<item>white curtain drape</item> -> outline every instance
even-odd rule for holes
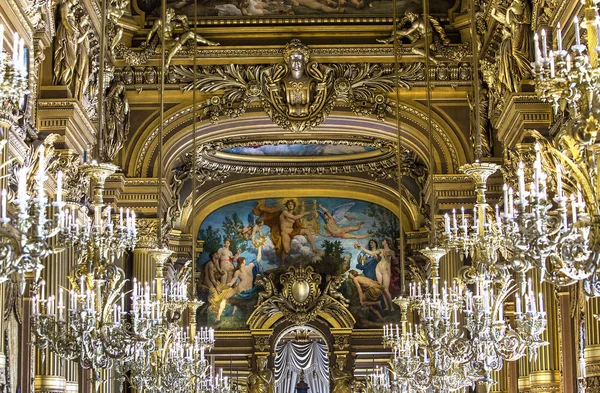
[[[305,380],[309,387],[309,393],[329,393],[329,373],[327,351],[327,347],[323,342],[315,341],[301,343],[293,341],[286,341],[278,344],[276,348],[275,365],[275,393],[295,393],[295,387],[300,375],[301,371],[304,370]]]

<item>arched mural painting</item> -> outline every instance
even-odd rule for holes
[[[305,197],[250,200],[234,203],[220,208],[208,215],[199,228],[198,239],[204,241],[203,251],[197,262],[202,273],[201,298],[207,303],[199,310],[198,323],[211,325],[222,329],[245,329],[246,321],[259,302],[273,291],[265,281],[279,283],[279,276],[291,265],[311,266],[321,275],[323,286],[327,276],[343,275],[343,282],[338,291],[347,299],[348,308],[357,321],[357,327],[372,328],[397,319],[397,308],[391,301],[399,292],[399,265],[395,246],[399,233],[399,222],[395,214],[380,205],[355,199],[323,197]],[[255,280],[260,273],[272,280]]]

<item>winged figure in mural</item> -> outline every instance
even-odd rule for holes
[[[296,210],[297,206],[297,202],[291,198],[284,202],[284,209],[274,206],[267,206],[265,200],[259,200],[253,210],[254,215],[263,216],[263,223],[269,227],[272,241],[275,249],[281,258],[282,263],[290,251],[291,242],[294,237],[298,235],[302,235],[306,238],[315,254],[319,254],[323,252],[315,246],[313,234],[310,229],[303,223],[302,219],[307,216],[314,213],[311,211],[298,213]]]
[[[354,217],[350,216],[347,214],[354,205],[355,203],[351,202],[340,205],[335,208],[330,212],[323,205],[319,204],[317,210],[321,218],[323,219],[326,232],[323,236],[348,239],[363,239],[372,236],[372,233],[360,234],[350,233],[360,230],[363,223],[362,221],[357,222],[355,225],[341,226],[338,223],[345,219],[349,221],[354,221]]]

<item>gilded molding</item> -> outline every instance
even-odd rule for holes
[[[254,338],[254,348],[259,351],[267,351],[270,347],[270,342],[271,336],[270,334],[268,335],[257,335],[253,336]]]
[[[444,146],[448,151],[441,149],[439,151],[445,163],[447,163],[449,172],[456,172],[460,164],[457,150],[447,133],[435,119],[432,123],[432,127],[434,131],[434,142],[440,146]],[[140,149],[135,162],[135,176],[139,178],[143,175],[143,168],[146,156],[151,153],[150,148],[157,137],[159,132],[159,126],[157,123],[153,128],[151,133],[146,137]],[[415,121],[409,117],[414,116],[422,122],[422,124],[427,124],[428,120],[427,113],[405,104],[400,103],[400,121],[403,123]],[[167,117],[164,122],[165,131],[169,125],[174,125],[183,118],[192,114],[192,107],[190,106],[178,111]],[[390,104],[392,111],[387,115],[391,122],[392,116],[395,116],[395,102],[391,101]],[[201,113],[202,109],[202,105],[198,103],[195,113]],[[155,144],[152,151],[156,150],[157,146]],[[164,136],[168,136],[168,130]]]
[[[244,114],[251,103],[260,102],[264,111],[273,122],[285,130],[296,132],[309,131],[325,121],[335,106],[344,103],[357,116],[374,116],[383,121],[391,110],[391,99],[387,96],[397,88],[410,89],[414,82],[426,82],[425,67],[421,62],[402,64],[396,76],[394,64],[374,63],[318,63],[310,60],[311,49],[296,39],[292,39],[282,52],[284,63],[261,65],[230,64],[226,65],[192,66],[178,65],[169,67],[166,76],[167,84],[180,84],[183,91],[195,90],[214,95],[199,105],[202,118],[207,118],[214,124],[223,116],[236,118]],[[145,83],[157,83],[158,70],[148,67],[144,69],[126,67],[117,72],[120,79],[127,85],[139,83],[142,76]],[[451,68],[445,63],[440,65],[431,73],[432,79],[447,81],[452,79],[466,81],[471,80],[471,69],[464,63]],[[290,53],[296,54],[300,60],[297,69],[291,69]],[[179,46],[171,48],[170,53]]]
[[[365,172],[377,180],[383,178],[397,178],[397,149],[396,144],[380,139],[363,137],[354,139],[330,140],[297,139],[291,140],[269,140],[247,139],[242,141],[234,139],[202,144],[197,151],[197,167],[201,180],[222,180],[234,173],[257,175],[282,175],[337,174],[342,173]],[[263,145],[277,145],[282,143],[291,144],[329,144],[373,147],[375,151],[347,155],[316,157],[267,157],[269,158],[224,153],[225,150],[237,147]],[[402,163],[403,175],[412,177],[422,188],[426,180],[427,168],[414,153],[405,148],[402,153]],[[171,183],[171,188],[182,181],[191,171],[191,156],[188,152],[183,159],[180,166],[174,169],[175,174]]]
[[[33,39],[33,31],[34,27],[31,20],[28,18],[26,16],[19,5],[13,0],[6,0],[7,3],[17,17],[19,23],[22,30],[18,34],[23,37],[27,43],[31,43]]]

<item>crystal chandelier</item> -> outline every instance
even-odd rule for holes
[[[138,288],[135,284],[131,298],[132,302],[130,311],[125,310],[123,287],[127,281],[123,270],[113,264],[96,261],[96,263],[83,263],[75,267],[68,277],[72,287],[67,294],[68,309],[64,300],[64,291],[60,287],[58,298],[54,296],[45,297],[43,280],[39,286],[39,294],[34,295],[32,305],[33,329],[36,335],[35,345],[41,349],[48,348],[60,357],[78,362],[82,368],[91,369],[96,388],[100,379],[100,370],[111,368],[116,361],[123,362],[136,356],[147,356],[153,350],[155,341],[162,329],[162,311],[160,302],[151,301],[149,288]]]
[[[490,267],[498,262],[499,252],[506,252],[506,244],[503,234],[498,229],[498,221],[492,223],[487,215],[489,206],[486,201],[486,188],[487,179],[500,167],[496,164],[477,162],[461,166],[460,171],[468,175],[475,182],[476,200],[472,213],[472,222],[467,221],[464,206],[461,210],[461,216],[457,218],[457,213],[453,209],[452,218],[452,223],[448,214],[444,215],[445,227],[443,239],[445,249],[453,248],[482,265]]]
[[[10,127],[10,119],[8,119],[14,110],[18,109],[22,103],[27,92],[27,75],[28,77],[26,62],[24,54],[24,41],[15,31],[13,38],[12,56],[9,56],[7,52],[3,51],[3,42],[0,42],[0,108],[2,108],[2,115],[0,121],[0,125],[4,127]],[[4,26],[0,23],[0,37],[4,37]]]
[[[491,383],[491,372],[501,370],[504,361],[512,361],[520,358],[529,352],[531,356],[536,357],[538,347],[547,344],[539,338],[545,329],[547,323],[541,296],[539,294],[539,302],[531,291],[531,280],[527,281],[525,262],[518,263],[523,256],[523,247],[519,248],[520,231],[517,225],[519,215],[514,206],[526,206],[522,199],[524,194],[519,193],[524,189],[524,176],[519,178],[518,202],[514,202],[514,193],[506,187],[508,196],[506,200],[504,218],[500,213],[499,206],[488,218],[488,213],[491,209],[486,200],[486,181],[499,167],[494,164],[476,162],[460,168],[473,179],[476,189],[476,201],[473,212],[473,221],[469,224],[462,207],[459,226],[457,214],[454,210],[451,218],[447,213],[445,217],[444,245],[448,248],[453,248],[462,254],[471,257],[471,265],[462,267],[459,279],[461,286],[470,285],[474,290],[467,289],[462,297],[464,301],[462,307],[472,353],[471,368],[479,374],[478,382]],[[507,298],[514,294],[517,308],[515,315],[515,328],[511,327],[504,318],[503,308]],[[538,187],[545,182],[545,178],[537,172],[535,179],[539,179]],[[513,268],[517,273],[518,283],[515,285],[511,275]],[[510,263],[501,263],[500,258],[502,254]],[[532,215],[539,218],[542,211],[540,210]],[[520,215],[524,221],[529,216],[524,213]],[[525,313],[521,312],[521,304],[525,304]],[[532,185],[532,190],[537,191],[536,185]],[[541,197],[532,199],[541,202]]]
[[[557,215],[563,218],[563,223],[550,220],[548,246],[556,242],[562,246],[545,258],[545,243],[539,252],[541,259],[535,261],[547,280],[558,285],[569,285],[577,281],[583,281],[584,290],[588,296],[600,296],[600,277],[598,272],[600,260],[600,230],[598,219],[600,214],[597,157],[599,145],[597,138],[600,117],[599,92],[599,67],[598,60],[600,32],[595,18],[599,11],[595,1],[583,1],[585,18],[582,22],[574,18],[575,44],[569,48],[563,48],[561,27],[557,25],[555,51],[550,47],[545,30],[541,30],[541,49],[539,36],[535,34],[535,58],[534,67],[536,92],[542,101],[552,103],[556,113],[563,115],[563,122],[558,124],[561,128],[554,136],[552,142],[544,146],[557,161],[557,194],[554,199]],[[578,186],[577,195],[563,201],[561,179],[563,175],[574,185]],[[580,27],[587,28],[588,46],[581,43]],[[567,245],[574,246],[571,250],[561,242],[561,237],[568,237]],[[571,210],[566,206],[570,200]],[[551,203],[543,200],[539,204]],[[565,218],[571,218],[570,224]]]
[[[122,375],[122,381],[127,380],[134,388],[151,392],[161,392],[167,390],[182,393],[191,390],[214,388],[217,381],[212,380],[208,383],[208,363],[205,357],[205,353],[213,348],[215,340],[213,328],[202,328],[198,331],[193,323],[185,330],[178,325],[181,320],[183,314],[187,309],[190,315],[195,315],[197,308],[203,304],[201,301],[188,299],[188,283],[191,273],[190,260],[177,273],[173,270],[168,278],[164,281],[163,268],[172,252],[167,249],[151,250],[150,255],[155,260],[157,276],[153,288],[156,284],[156,291],[151,297],[160,305],[163,321],[163,328],[156,340],[157,344],[149,356],[142,351],[119,363],[118,370]]]
[[[387,366],[382,368],[377,367],[374,372],[367,376],[366,380],[367,384],[367,389],[366,389],[368,393],[382,393],[389,392],[392,388],[396,388],[393,381],[390,378],[390,374]]]
[[[556,191],[554,198],[549,198],[547,184],[548,174],[543,168],[540,143],[536,143],[532,173],[526,173],[524,163],[520,163],[517,172],[518,187],[516,192],[505,183],[504,188],[504,210],[502,214],[496,211],[497,229],[504,234],[511,254],[512,267],[522,276],[531,268],[536,267],[541,279],[555,285],[564,286],[589,278],[594,271],[595,262],[590,243],[590,217],[586,209],[586,204],[583,200],[581,189],[567,197],[563,189],[561,164],[555,165]],[[526,187],[526,177],[531,177],[530,187]],[[521,280],[521,292],[525,291],[524,280]]]
[[[426,390],[430,388],[445,392],[457,391],[471,385],[479,379],[478,374],[472,370],[469,363],[473,356],[472,349],[460,324],[459,315],[463,300],[461,287],[455,287],[453,291],[445,285],[441,287],[439,277],[439,259],[446,254],[444,250],[438,248],[426,249],[421,252],[428,258],[430,265],[430,277],[423,287],[421,284],[411,284],[408,297],[395,299],[403,315],[401,333],[399,327],[388,326],[384,328],[384,344],[394,348],[394,358],[392,363],[402,391],[413,390]],[[419,316],[419,324],[414,326],[406,323],[406,314],[408,310],[415,310]],[[405,369],[410,366],[409,372]]]
[[[475,291],[467,290],[464,297],[463,313],[472,353],[471,368],[479,374],[478,383],[492,383],[491,372],[501,370],[504,361],[514,361],[529,353],[530,359],[536,359],[538,347],[549,344],[539,338],[547,326],[546,314],[543,310],[543,301],[541,292],[536,298],[529,281],[529,290],[523,294],[517,290],[507,271],[500,271],[496,276],[474,271],[473,266],[465,266],[462,271],[462,283],[473,286]],[[504,319],[504,304],[507,298],[514,293],[516,307],[514,328]]]
[[[172,391],[178,393],[182,393],[205,388],[214,382],[210,380],[209,365],[205,356],[205,352],[211,350],[214,344],[214,334],[212,329],[200,329],[200,331],[190,335],[181,328],[171,327],[163,332],[159,339],[160,343],[150,355],[139,350],[118,369],[134,388],[141,391],[156,392]]]
[[[17,193],[11,202],[16,208],[15,217],[11,219],[7,215],[7,192],[4,188],[0,193],[0,283],[9,280],[8,276],[14,272],[18,272],[23,289],[25,272],[36,271],[36,281],[43,266],[42,261],[54,251],[49,244],[49,240],[58,234],[60,230],[62,213],[65,203],[62,199],[62,172],[58,172],[56,178],[56,201],[50,202],[44,186],[45,182],[48,178],[45,164],[47,158],[44,145],[40,145],[37,152],[37,171],[34,175],[30,166],[24,166],[17,169]],[[33,197],[28,193],[27,186],[30,181],[35,182],[35,193]],[[54,217],[47,217],[47,211],[51,208],[55,209]]]
[[[545,30],[541,31],[542,46],[540,50],[540,39],[537,32],[534,37],[535,49],[535,57],[534,68],[536,91],[542,100],[553,104],[556,113],[567,111],[573,127],[571,136],[580,143],[584,145],[595,144],[599,127],[600,111],[598,100],[600,81],[599,65],[597,60],[600,47],[587,47],[581,43],[580,22],[576,16],[573,21],[575,28],[575,44],[568,51],[563,48],[560,24],[557,25],[556,36],[556,50],[549,49]],[[596,20],[584,20],[581,24],[587,27],[589,45],[593,41],[600,42],[600,30],[596,27]],[[586,9],[585,15],[597,15],[598,9],[594,1],[584,1]]]
[[[122,208],[120,208],[118,218],[113,219],[111,206],[104,206],[103,194],[106,179],[118,169],[116,165],[93,161],[89,164],[80,165],[80,170],[92,179],[93,192],[93,218],[86,216],[79,218],[75,208],[63,212],[60,220],[61,226],[61,239],[67,244],[73,246],[76,252],[80,255],[99,253],[100,258],[112,262],[121,257],[124,251],[134,249],[137,239],[137,233],[135,217],[135,213],[126,209],[124,217]]]

